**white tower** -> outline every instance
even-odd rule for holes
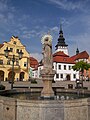
[[[60,25],[60,29],[58,41],[56,46],[54,47],[56,47],[56,51],[55,52],[63,51],[64,53],[68,55],[68,47],[66,46],[68,46],[65,42],[65,38],[63,37],[63,33],[61,23]]]

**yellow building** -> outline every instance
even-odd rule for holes
[[[15,55],[14,70],[14,81],[18,80],[19,81],[28,80],[29,76],[30,61],[29,57],[30,59],[30,56],[28,52],[26,50],[24,45],[22,45],[22,44],[18,38],[19,37],[12,36],[10,40],[10,42],[5,42],[2,44],[0,44],[0,81],[8,81],[6,80],[10,81],[12,78],[12,59],[13,55]],[[5,53],[4,49],[5,51],[8,46],[9,52],[8,58],[5,57]],[[19,52],[22,51],[23,53],[22,59],[19,59],[19,55],[18,52]]]

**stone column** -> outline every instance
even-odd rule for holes
[[[54,72],[52,65],[53,67],[53,63],[52,50],[52,36],[48,34],[49,35],[45,35],[42,39],[43,51],[42,49],[43,57],[43,61],[42,59],[43,65],[43,69],[41,70],[41,74],[43,82],[43,89],[41,93],[41,97],[45,97],[43,98],[48,97],[49,97],[49,98],[54,96],[54,92],[52,88],[52,82],[54,78],[55,70]]]

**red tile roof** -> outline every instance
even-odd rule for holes
[[[38,62],[35,58],[31,57],[30,58],[30,66],[33,68],[37,68],[38,64]]]
[[[70,57],[63,52],[64,51],[60,51],[55,53],[54,52],[53,57],[58,56],[68,57]]]
[[[53,62],[66,63],[70,64],[74,64],[75,62],[69,57],[56,56],[54,57],[53,58]]]
[[[64,52],[60,51],[53,54],[53,62],[66,63],[70,64],[68,63],[73,64],[75,63],[68,55],[67,56]]]
[[[88,53],[85,51],[82,52],[78,54],[71,57],[70,57],[63,52],[61,51],[54,53],[53,56],[53,62],[62,63],[71,64],[75,64],[76,63],[75,60],[80,59],[86,59],[84,58],[88,59],[89,57]],[[38,66],[42,65],[40,66],[44,65],[42,63],[42,61],[36,66]]]
[[[64,63],[68,63],[73,64],[74,63],[75,65],[75,61],[79,59],[88,59],[89,57],[88,53],[85,51],[82,52],[78,54],[71,57],[70,57],[64,53],[60,51],[53,54],[53,61],[55,62]]]
[[[71,59],[75,60],[73,61],[80,59],[88,59],[89,57],[88,53],[85,51],[84,51],[80,53],[71,57]]]

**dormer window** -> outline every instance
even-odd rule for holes
[[[16,45],[16,41],[15,41],[12,43]]]

